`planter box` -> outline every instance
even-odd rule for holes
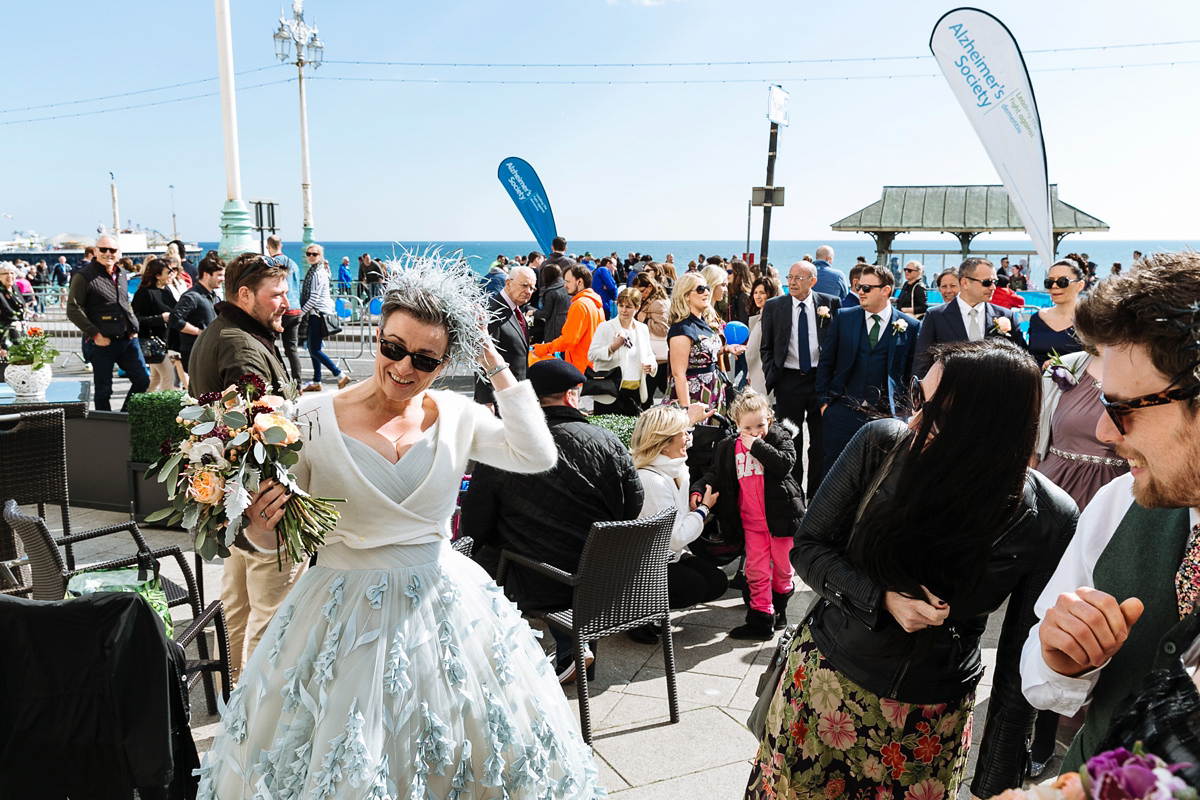
[[[126,471],[131,510],[138,522],[144,522],[147,515],[170,505],[165,484],[154,480],[147,481],[144,477],[146,470],[151,466],[149,463],[126,461]],[[157,528],[163,523],[156,523]]]

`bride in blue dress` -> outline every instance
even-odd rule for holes
[[[449,546],[449,522],[468,459],[516,472],[537,473],[553,466],[557,454],[531,386],[514,379],[480,325],[482,300],[466,265],[419,258],[400,270],[384,299],[374,371],[369,378],[333,395],[307,396],[301,402],[309,438],[293,471],[300,487],[319,496],[346,498],[338,525],[327,537],[316,564],[298,580],[252,655],[223,713],[222,725],[200,768],[200,798],[414,798],[589,798],[599,795],[596,768],[548,660],[528,626],[483,570]],[[492,380],[502,419],[457,393],[429,388],[450,363],[475,367]],[[278,484],[264,490],[248,511],[247,536],[256,547],[272,552],[286,494]]]

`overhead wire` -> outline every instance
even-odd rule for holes
[[[24,119],[0,120],[0,126],[11,125],[23,123],[73,118],[98,115],[128,110],[176,103],[219,95],[220,91],[207,93],[130,105],[114,108],[108,108],[65,114]],[[236,91],[245,91],[297,81],[298,77],[291,77],[279,80],[272,81],[250,86],[237,87]]]
[[[218,76],[159,87],[130,91],[116,94],[91,98],[18,108],[0,110],[0,114],[14,113],[37,110],[95,102],[151,93],[200,84],[218,80]],[[275,64],[235,73],[235,77],[259,72],[285,65],[279,64]]]

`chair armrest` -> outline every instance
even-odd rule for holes
[[[81,532],[54,539],[56,545],[62,546],[105,536],[124,531],[130,532],[140,551],[150,550],[135,521],[131,521]]]
[[[196,616],[184,631],[175,638],[175,642],[185,649],[194,641],[204,628],[208,626],[220,612],[222,607],[220,601],[214,601],[200,615]]]
[[[507,550],[502,550],[497,571],[497,582],[503,585],[503,580],[507,571],[508,561],[511,561],[574,588],[577,582],[576,576],[550,565]]]

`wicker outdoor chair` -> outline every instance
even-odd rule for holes
[[[176,636],[175,641],[186,650],[192,642],[196,643],[198,658],[186,660],[189,689],[202,679],[210,715],[217,712],[213,674],[220,673],[222,696],[228,702],[230,689],[230,674],[227,634],[222,604],[218,599],[202,609],[197,584],[186,558],[178,545],[152,550],[133,521],[75,534],[56,541],[50,534],[43,519],[22,514],[16,502],[10,499],[4,503],[3,517],[24,543],[32,574],[32,599],[53,601],[64,599],[69,579],[80,572],[134,566],[139,565],[139,558],[174,558],[186,582],[186,589],[162,576],[161,581],[169,607],[187,604],[192,610],[192,620],[184,631]],[[57,546],[65,540],[79,542],[123,532],[129,532],[138,548],[136,555],[89,565],[80,569],[67,569]],[[208,640],[202,633],[210,625],[215,625],[218,652],[215,658],[210,656]]]
[[[667,588],[667,565],[669,557],[669,543],[676,512],[672,507],[652,517],[632,521],[598,522],[592,525],[575,574],[570,574],[553,566],[502,549],[496,579],[502,586],[510,562],[574,587],[573,608],[561,611],[525,613],[544,619],[548,624],[573,636],[582,733],[587,744],[592,744],[588,683],[584,660],[584,643],[651,623],[658,623],[661,629],[671,723],[679,722],[678,700]]]
[[[67,482],[65,424],[62,408],[0,416],[0,491],[0,498],[14,499],[21,505],[37,504],[39,517],[46,518],[46,505],[57,505],[60,509],[63,537],[70,536],[69,501]],[[12,531],[6,523],[0,520],[0,569],[6,582],[12,581],[12,586],[0,586],[0,593],[26,595],[31,592],[31,585],[24,579],[23,560]],[[74,569],[74,554],[68,542],[65,547],[67,565]],[[17,567],[11,573],[8,567]]]

